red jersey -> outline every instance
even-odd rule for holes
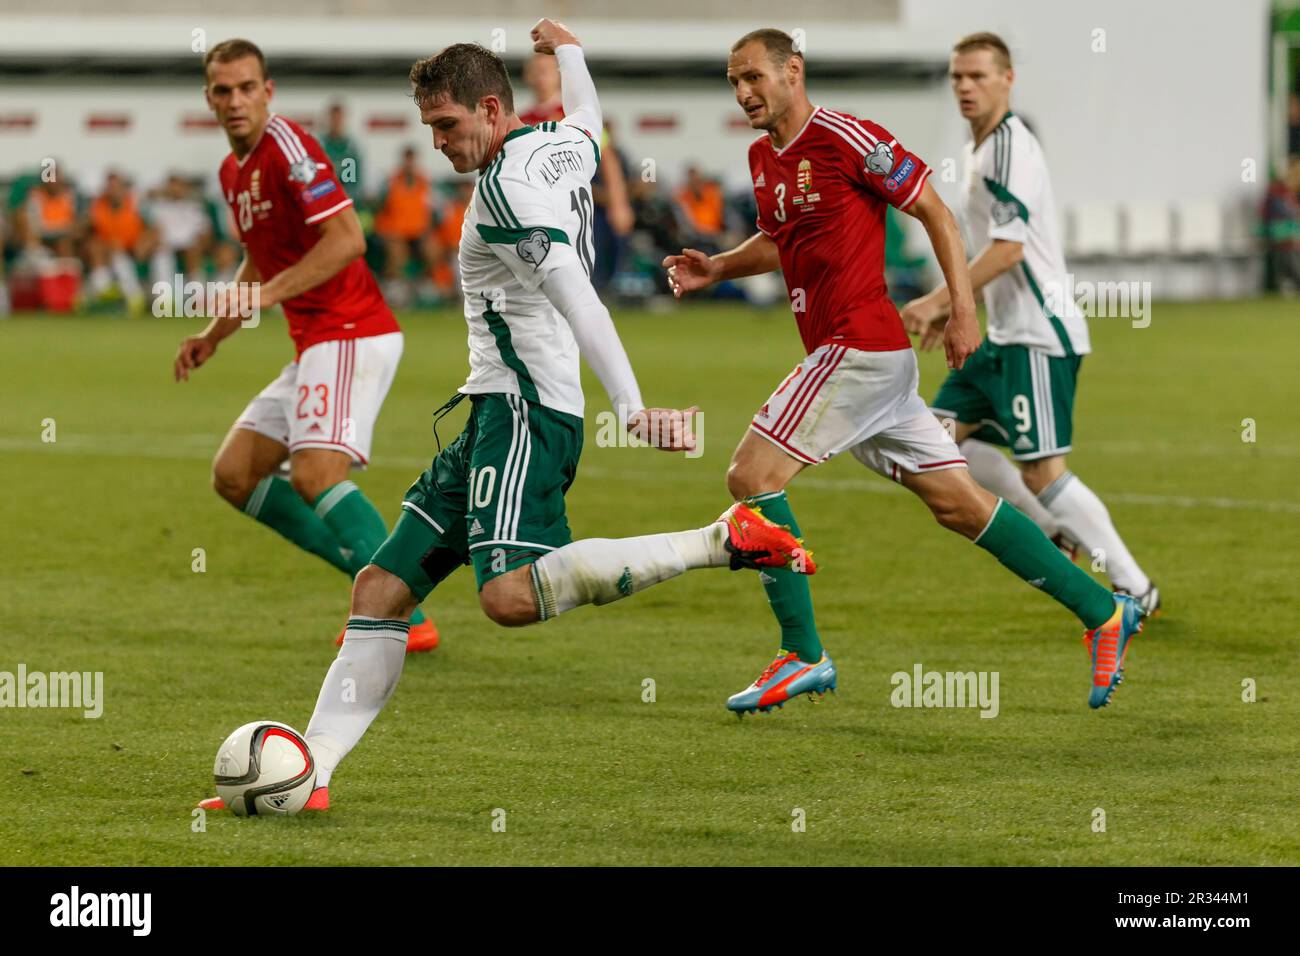
[[[319,142],[296,124],[273,113],[260,139],[242,161],[228,154],[220,169],[220,183],[240,239],[265,282],[299,261],[320,239],[315,225],[352,205]],[[384,300],[372,273],[362,259],[355,259],[328,280],[282,303],[298,354],[319,342],[363,338],[401,330]]]
[[[892,351],[911,347],[897,311],[887,293],[884,271],[886,203],[904,211],[917,199],[931,170],[923,160],[906,150],[887,130],[869,121],[817,107],[802,130],[779,151],[766,134],[750,146],[749,161],[758,211],[757,228],[775,241],[803,343],[808,353],[827,343],[868,351]]]
[[[520,119],[526,124],[536,126],[543,122],[554,121],[561,121],[565,118],[561,100],[556,100],[549,103],[539,103],[519,114]]]

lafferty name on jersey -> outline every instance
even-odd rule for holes
[[[563,148],[558,148],[537,157],[533,164],[532,168],[547,185],[552,187],[557,184],[566,173],[576,173],[582,176],[583,172],[582,159],[575,150]]]

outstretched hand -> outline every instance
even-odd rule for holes
[[[667,271],[669,285],[675,297],[679,298],[686,293],[707,287],[717,280],[719,267],[708,255],[696,249],[684,249],[680,255],[668,255],[661,264]]]
[[[629,417],[627,428],[630,433],[654,447],[671,452],[696,450],[696,437],[691,429],[690,420],[700,410],[697,405],[683,410],[668,408],[648,408],[637,412]]]

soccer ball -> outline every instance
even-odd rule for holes
[[[312,793],[316,776],[315,761],[304,738],[288,725],[272,721],[256,721],[244,725],[232,732],[220,747],[213,766],[217,793],[236,816],[295,814],[303,808]]]

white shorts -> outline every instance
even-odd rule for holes
[[[376,418],[394,377],[403,349],[403,333],[394,332],[370,337],[322,342],[308,348],[250,402],[233,426],[253,430],[287,446],[291,453],[304,448],[322,448],[343,451],[353,457],[354,467],[364,467],[368,461]]]
[[[918,395],[919,371],[915,355],[911,348],[885,352],[864,351],[835,345],[823,345],[807,356],[766,402],[751,422],[751,429],[800,461],[816,465],[848,449],[859,462],[897,481],[901,470],[914,473],[967,466],[953,439]]]

